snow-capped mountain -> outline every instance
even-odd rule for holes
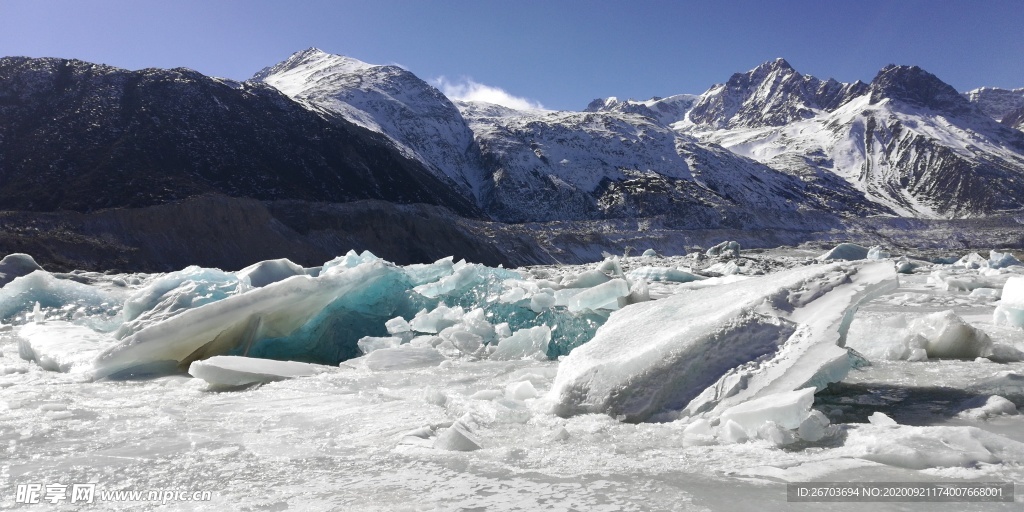
[[[614,97],[593,100],[583,111],[587,112],[626,112],[647,116],[667,126],[684,118],[685,114],[693,107],[699,96],[690,94],[679,94],[665,98],[656,97],[645,101],[626,100],[622,101]]]
[[[714,225],[738,217],[729,211],[778,211],[787,213],[761,216],[772,221],[820,206],[799,180],[703,144],[669,129],[668,124],[682,118],[697,98],[688,94],[641,102],[609,100],[590,112],[520,111],[482,103],[458,102],[458,108],[437,89],[400,67],[374,65],[310,48],[258,73],[252,80],[270,85],[310,108],[351,121],[389,137],[397,148],[453,182],[495,219],[515,222],[638,217],[673,214]]]
[[[828,224],[833,215],[827,212],[836,196],[850,195],[836,211],[859,210],[867,202],[854,191],[823,191],[796,178],[675,131],[651,115],[651,107],[642,103],[607,100],[585,112],[520,111],[478,102],[458,102],[478,141],[492,179],[484,208],[497,218],[512,222],[610,218],[631,218],[669,215],[692,227],[730,225],[735,227],[797,225],[809,223]],[[816,215],[803,215],[812,210]]]
[[[976,104],[986,115],[1013,127],[1013,123],[1005,123],[1003,119],[1012,118],[1014,113],[1018,114],[1024,107],[1024,88],[1012,89],[983,87],[963,93],[965,97],[972,103]]]
[[[724,84],[716,85],[700,96],[687,116],[687,121],[698,126],[719,129],[754,128],[770,126],[781,126],[797,121],[814,117],[822,112],[829,112],[865,92],[867,86],[860,81],[849,84],[841,83],[831,79],[822,81],[814,77],[801,75],[787,62],[781,58],[763,64],[746,73],[736,73]]]
[[[485,178],[481,173],[482,166],[472,133],[451,101],[438,90],[407,70],[393,65],[373,65],[348,57],[325,53],[315,47],[291,55],[287,60],[258,72],[251,80],[268,84],[297,101],[387,136],[403,154],[419,161],[434,172],[438,178],[450,181],[475,201]]]
[[[785,172],[831,187],[837,175],[876,204],[903,216],[964,217],[1024,207],[1024,136],[996,122],[951,87],[919,67],[889,66],[881,70],[870,85],[842,84],[825,87],[826,82],[799,75],[779,59],[730,80],[734,86],[714,86],[675,128]],[[803,94],[810,90],[843,91],[819,96]],[[728,94],[736,90],[749,93],[745,95]],[[815,87],[797,87],[808,84],[820,84]],[[815,97],[829,100],[811,102]]]
[[[1002,121],[1004,125],[1010,126],[1019,130],[1024,130],[1024,106],[1011,112],[1004,117]]]
[[[9,57],[0,60],[0,207],[6,210],[91,210],[114,207],[137,207],[166,203],[206,193],[218,193],[267,200],[287,199],[340,202],[371,198],[397,202],[441,204],[471,216],[479,213],[461,191],[438,179],[417,162],[402,156],[383,136],[344,121],[326,119],[264,84],[233,82],[211,78],[187,69],[129,71],[75,60]]]

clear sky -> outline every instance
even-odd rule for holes
[[[799,72],[842,81],[870,80],[884,64],[917,64],[962,91],[981,86],[1024,87],[1024,0],[808,0],[711,1],[453,0],[280,0],[0,0],[0,56],[66,57],[136,69],[148,67],[190,67],[208,75],[243,79],[310,46],[369,62],[400,64],[430,82],[445,76],[449,90],[466,90],[467,80],[499,88],[550,108],[580,110],[593,98],[610,96],[639,99],[683,93],[698,93],[764,61],[784,56]]]

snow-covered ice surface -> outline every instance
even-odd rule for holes
[[[726,258],[642,256],[584,266],[504,270],[445,260],[429,265],[397,267],[354,252],[329,264],[319,277],[302,275],[285,263],[263,287],[210,271],[174,275],[34,274],[18,278],[0,291],[0,438],[0,508],[12,507],[17,484],[95,482],[98,490],[211,490],[212,502],[171,504],[173,510],[820,510],[823,504],[786,503],[786,481],[1024,481],[1024,362],[996,363],[987,358],[911,360],[892,356],[922,319],[947,310],[1009,352],[1024,349],[1024,329],[993,323],[998,297],[951,288],[931,277],[936,270],[963,280],[992,278],[996,287],[1024,274],[1024,266],[973,269],[925,263],[912,274],[898,276],[899,286],[861,304],[849,327],[845,342],[872,362],[854,365],[844,379],[812,395],[807,389],[752,396],[716,414],[661,418],[664,422],[629,423],[603,413],[556,416],[549,400],[563,356],[593,337],[596,326],[618,317],[717,291],[756,289],[761,279],[778,284],[789,274],[834,276],[838,269],[894,268],[895,259],[821,264],[810,254],[779,250]],[[233,390],[166,367],[147,378],[95,379],[96,355],[161,324],[201,323],[202,310],[241,317],[270,303],[255,300],[277,287],[284,292],[314,282],[346,283],[344,276],[377,277],[371,286],[350,286],[290,335],[262,333],[264,321],[243,322],[242,346],[191,364]],[[830,332],[841,301],[828,298],[851,283],[821,279],[822,287],[779,315],[796,331]],[[569,312],[569,295],[619,280],[630,286],[604,309]],[[927,507],[942,510],[1018,510],[1024,498],[1014,503],[938,503]],[[327,353],[344,360],[328,365],[287,363],[299,345],[312,352],[307,361],[325,363]],[[128,334],[117,338],[129,308],[134,319],[160,309]],[[159,503],[105,502],[99,509],[156,509]],[[359,339],[394,340],[359,357]],[[641,279],[656,275],[667,279],[646,282],[652,304],[633,293]],[[905,503],[874,503],[873,510],[906,510],[916,506]],[[724,277],[706,269],[728,261],[737,271]],[[828,510],[863,510],[864,503],[828,503]],[[673,270],[705,278],[679,283]],[[280,362],[242,357],[246,346],[252,355],[275,356]],[[198,305],[175,310],[160,298]],[[325,351],[332,340],[352,351]],[[316,343],[301,345],[299,336],[317,337]],[[231,378],[253,376],[253,384]]]

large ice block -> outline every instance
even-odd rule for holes
[[[639,422],[657,413],[687,408],[689,414],[720,407],[727,408],[749,399],[812,386],[818,388],[844,377],[852,362],[844,347],[845,333],[859,303],[896,287],[895,273],[890,263],[841,263],[795,269],[768,276],[702,289],[628,307],[612,314],[590,342],[578,348],[562,361],[548,397],[558,415],[601,412]]]

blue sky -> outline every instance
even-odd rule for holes
[[[842,81],[869,80],[888,63],[917,64],[962,91],[981,86],[1024,87],[1024,1],[896,0],[819,1],[636,1],[630,2],[547,0],[488,1],[434,0],[287,1],[193,0],[0,0],[0,54],[76,58],[128,68],[185,66],[215,76],[242,79],[309,46],[375,63],[398,63],[429,81],[445,76],[447,84],[466,85],[470,79],[551,108],[580,110],[593,98],[611,96],[640,99],[682,93],[698,93],[764,61],[784,56],[799,72]]]

